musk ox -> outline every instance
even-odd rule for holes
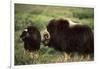
[[[36,27],[32,26],[27,26],[29,27],[25,28],[20,37],[23,41],[24,42],[24,46],[25,50],[27,50],[31,52],[41,49],[40,48],[41,37],[40,33]]]
[[[49,32],[48,36],[50,36],[49,40],[45,37],[44,37],[46,42],[47,39],[48,41],[46,43],[47,46],[50,47],[54,48],[56,50],[63,52],[69,53],[73,52],[77,52],[81,54],[87,54],[94,53],[94,40],[93,33],[90,27],[89,26],[76,23],[74,23],[66,19],[53,19],[48,23],[47,27],[47,31]],[[65,54],[65,58],[66,60],[66,56]]]

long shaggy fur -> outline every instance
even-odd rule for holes
[[[68,20],[64,19],[60,19],[56,20],[57,19],[52,19],[47,26],[47,31],[49,32],[50,36],[49,43],[48,41],[48,46],[53,48],[59,51],[63,51],[68,53],[72,52],[76,52],[84,54],[94,53],[94,40],[93,33],[91,29],[91,28],[86,25],[76,24],[72,26],[70,26],[70,24]]]
[[[24,46],[25,50],[31,51],[35,51],[40,49],[41,36],[40,33],[36,27],[32,26],[28,26],[22,33],[20,37],[20,39],[21,37],[24,42]]]

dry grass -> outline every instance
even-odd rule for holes
[[[55,51],[54,49],[42,46],[40,50],[35,52],[30,52],[32,53],[28,52],[24,52],[24,49],[22,52],[18,53],[16,53],[15,58],[15,65],[19,65],[34,64],[44,64],[53,63],[57,63],[72,62],[76,62],[87,61],[91,61],[95,60],[93,59],[94,57],[89,56],[91,55],[86,55],[86,57],[83,57],[83,55],[78,55],[80,54],[74,53],[68,54],[68,57],[71,57],[67,59],[69,60],[65,60],[64,55],[64,53],[62,52]]]

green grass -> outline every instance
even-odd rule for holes
[[[20,35],[24,28],[28,26],[28,25],[32,25],[36,26],[39,30],[40,31],[41,31],[46,28],[46,26],[51,19],[56,18],[62,17],[65,18],[69,18],[75,21],[81,22],[83,24],[90,26],[92,29],[93,31],[94,27],[94,9],[92,8],[88,8],[72,7],[64,7],[54,6],[50,6],[42,5],[44,6],[38,5],[30,5],[26,4],[28,5],[22,4],[15,4],[15,47],[14,45],[15,51],[15,65],[19,65],[34,64],[42,64],[51,63],[66,62],[64,61],[64,57],[63,53],[57,51],[51,48],[45,47],[41,42],[41,47],[39,51],[35,52],[33,52],[33,56],[31,59],[30,54],[28,51],[26,55],[24,52],[24,47],[23,42],[20,38]],[[93,60],[93,58],[88,59],[88,60],[86,58],[84,59],[79,58],[82,56],[78,55],[75,55],[69,59],[68,62],[81,61],[86,61]]]

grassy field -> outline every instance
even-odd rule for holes
[[[50,19],[63,17],[64,18],[70,18],[71,20],[80,22],[87,25],[91,27],[92,30],[94,30],[94,9],[92,8],[88,8],[72,7],[64,7],[56,6],[38,5],[19,4],[15,4],[15,44],[14,49],[15,47],[15,53],[14,51],[15,55],[14,54],[15,58],[15,65],[19,65],[34,64],[40,64],[53,63],[57,63],[66,62],[64,61],[64,57],[63,53],[57,51],[51,48],[45,47],[41,42],[41,47],[39,51],[33,52],[33,57],[31,57],[29,52],[28,51],[26,55],[24,52],[24,47],[23,42],[20,38],[20,35],[25,27],[26,27],[30,24],[36,26],[39,30],[40,31],[44,30]],[[69,59],[68,62],[89,61],[94,59],[92,58],[87,59],[83,59],[79,58],[82,57],[76,53],[74,53],[74,56]]]

